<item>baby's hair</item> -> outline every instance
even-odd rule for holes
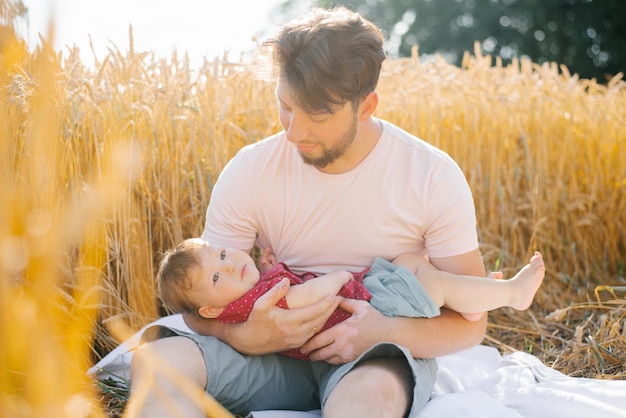
[[[199,250],[209,246],[209,243],[199,238],[191,238],[185,240],[172,249],[165,252],[157,273],[157,289],[159,297],[166,308],[178,313],[191,313],[199,316],[198,309],[199,308],[189,296],[193,283],[189,273],[193,269],[197,269],[201,267],[200,261],[198,257]]]

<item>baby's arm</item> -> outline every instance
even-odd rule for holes
[[[276,265],[276,259],[275,255],[270,248],[265,248],[262,253],[259,259],[259,269],[262,273],[266,272]]]
[[[296,308],[310,305],[319,301],[329,294],[336,295],[342,287],[350,281],[353,277],[352,273],[345,270],[339,270],[320,276],[298,285],[291,286],[285,297],[289,308]]]

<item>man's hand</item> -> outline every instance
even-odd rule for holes
[[[338,305],[341,298],[331,295],[314,304],[300,308],[292,309],[283,309],[275,306],[278,301],[284,297],[289,288],[289,279],[283,279],[279,284],[257,300],[249,317],[246,322],[232,326],[227,326],[226,330],[225,341],[243,354],[256,355],[281,351],[302,346],[308,340],[320,329]]]
[[[369,348],[381,340],[381,332],[385,329],[386,317],[370,305],[368,302],[344,298],[338,306],[352,314],[350,318],[315,336],[302,347],[301,351],[310,355],[312,361],[327,361],[332,364],[342,364],[353,360]]]

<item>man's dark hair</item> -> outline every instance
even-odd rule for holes
[[[275,37],[266,41],[263,46],[271,48],[273,62],[279,77],[285,81],[294,93],[297,104],[308,113],[334,113],[336,108],[350,102],[356,105],[376,88],[385,54],[383,48],[383,35],[379,28],[359,14],[342,7],[332,9],[315,8],[305,15],[286,24]]]

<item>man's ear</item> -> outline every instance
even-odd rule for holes
[[[376,91],[372,91],[364,98],[359,107],[358,112],[358,117],[360,121],[364,121],[368,119],[373,114],[377,107],[379,99],[378,93]]]
[[[220,315],[224,308],[219,308],[207,306],[203,306],[198,309],[198,313],[204,318],[211,319],[213,319]]]

